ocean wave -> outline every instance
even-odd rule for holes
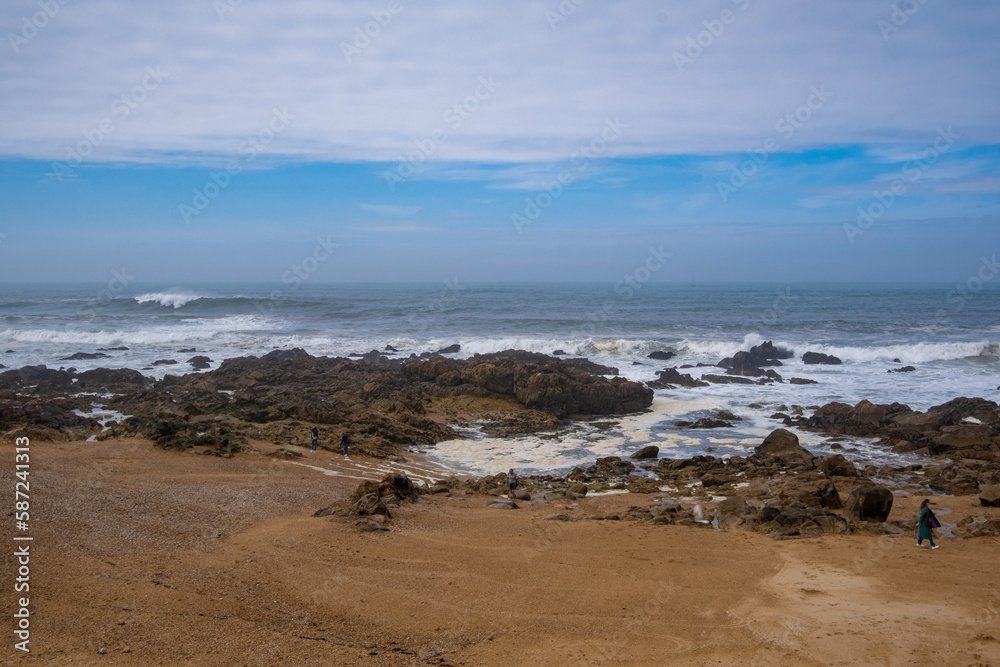
[[[158,292],[154,293],[149,293],[133,297],[138,304],[154,302],[164,307],[172,307],[176,309],[180,308],[186,304],[206,297],[197,294],[178,292]]]

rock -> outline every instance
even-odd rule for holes
[[[571,521],[570,515],[565,513],[558,513],[554,514],[551,514],[543,518],[543,520],[558,521]]]
[[[609,456],[611,457],[598,458],[595,463],[586,470],[587,475],[592,478],[604,481],[610,478],[621,477],[626,476],[635,469],[635,465],[616,456]]]
[[[452,344],[437,351],[436,354],[451,354],[458,353],[461,349],[460,344]]]
[[[899,368],[887,370],[887,373],[894,373],[892,372],[899,373],[912,372],[916,370],[916,368],[912,366],[904,366]]]
[[[785,359],[793,357],[792,351],[774,346],[770,340],[759,345],[751,347],[749,351],[739,351],[733,357],[724,359],[717,366],[737,371],[735,374],[744,375],[750,374],[740,371],[744,368],[753,369],[760,371],[760,367],[783,365],[779,359]]]
[[[399,351],[396,348],[391,345],[386,345],[383,350],[384,352],[395,353]]]
[[[181,354],[190,353],[195,353],[197,352],[196,348],[192,347],[190,348],[183,348],[177,351]]]
[[[578,497],[583,497],[587,495],[589,488],[586,484],[580,483],[576,483],[570,485],[567,490],[567,492],[574,495]]]
[[[659,452],[659,448],[655,445],[648,445],[630,455],[630,459],[657,459]]]
[[[858,475],[857,470],[853,463],[848,460],[841,454],[834,454],[820,457],[815,460],[815,467],[828,476],[857,477]]]
[[[911,442],[903,440],[894,445],[892,448],[892,453],[908,453],[917,450],[919,446]]]
[[[789,380],[789,384],[799,385],[818,384],[818,382],[814,380],[810,379],[794,377]]]
[[[306,351],[300,348],[292,348],[294,349],[285,350],[275,349],[261,357],[262,360],[288,360],[295,359],[300,354],[307,354]]]
[[[822,353],[808,351],[802,355],[802,362],[810,365],[814,364],[837,365],[843,364],[841,360],[835,356]]]
[[[206,356],[199,355],[191,358],[187,361],[193,368],[197,370],[209,368],[212,360]]]
[[[527,501],[531,501],[531,495],[525,488],[519,488],[514,491],[514,496],[516,500]]]
[[[725,428],[731,427],[734,425],[726,421],[709,417],[703,417],[694,422],[680,421],[674,422],[675,426],[683,428],[700,429]]]
[[[650,353],[647,358],[657,360],[668,360],[677,355],[676,353],[671,351],[661,351],[657,350]]]
[[[384,532],[389,531],[388,527],[378,522],[368,519],[359,520],[354,523],[355,526],[362,531],[367,532]]]
[[[860,487],[853,490],[850,495],[843,515],[851,522],[864,521],[883,522],[887,520],[893,504],[893,496],[890,490],[882,487]]]
[[[359,516],[378,515],[389,516],[389,510],[378,494],[370,493],[359,498],[352,506],[352,512]]]
[[[958,522],[957,527],[961,532],[961,536],[969,538],[980,537],[993,537],[1000,536],[1000,519],[995,518],[975,517],[968,516]]]
[[[774,431],[767,436],[761,445],[755,448],[755,454],[770,456],[780,460],[787,464],[798,463],[812,467],[814,457],[809,451],[800,446],[798,437],[794,433],[782,428]]]
[[[978,498],[982,506],[989,507],[1000,507],[1000,485],[990,485],[981,487]]]
[[[850,528],[848,522],[844,517],[834,514],[824,514],[813,518],[824,534],[843,534],[848,532]]]
[[[111,351],[128,351],[130,347],[124,346],[117,346],[119,347],[98,348],[97,350],[102,352]]]
[[[416,486],[405,474],[397,473],[391,473],[384,476],[382,480],[378,483],[378,492],[379,496],[395,495],[402,500],[409,500],[412,502],[417,502],[419,493]]]
[[[174,365],[178,363],[176,360],[168,359],[161,359],[153,362],[152,366],[167,365]]]
[[[58,360],[90,360],[103,358],[107,358],[110,356],[101,352],[93,353],[78,352],[68,357],[61,358]]]
[[[518,509],[518,505],[510,500],[499,498],[490,501],[485,506],[486,508],[503,509]]]
[[[713,473],[706,473],[699,478],[705,488],[710,488],[720,486],[734,481],[738,478],[728,475]]]
[[[710,385],[706,382],[694,379],[690,374],[681,374],[677,368],[668,368],[657,372],[658,380],[654,381],[664,385],[674,385],[692,388],[708,386]]]
[[[755,382],[748,378],[740,376],[719,375],[711,374],[705,374],[700,377],[704,381],[717,384],[755,384]]]
[[[562,349],[558,349],[553,352],[553,356],[566,356],[569,354]]]

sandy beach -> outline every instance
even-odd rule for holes
[[[346,499],[362,479],[378,479],[390,470],[427,478],[437,472],[425,462],[393,463],[321,450],[290,462],[266,455],[276,447],[263,442],[231,459],[160,450],[139,439],[101,442],[38,443],[32,445],[32,635],[30,656],[5,646],[4,661],[63,665],[275,665],[408,665],[593,664],[704,665],[1000,664],[1000,576],[995,568],[998,538],[942,539],[940,550],[917,549],[911,536],[854,535],[778,541],[748,531],[587,519],[649,502],[640,494],[616,494],[530,505],[509,512],[485,508],[487,495],[428,495],[394,510],[389,532],[365,533],[339,516],[313,517],[316,510]],[[975,496],[935,498],[945,526],[970,512],[997,517],[1000,509],[979,508]],[[891,519],[913,516],[920,498],[897,496]],[[3,577],[12,581],[15,565],[10,557],[2,559]],[[553,513],[569,513],[571,522],[544,520]],[[7,594],[2,612],[10,619],[14,600]],[[8,467],[4,484],[14,484]]]

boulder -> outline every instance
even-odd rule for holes
[[[814,364],[837,365],[843,364],[841,360],[835,356],[816,352],[808,351],[802,355],[802,362],[810,365]]]
[[[859,473],[853,463],[848,460],[841,454],[833,454],[817,458],[815,462],[816,468],[828,476],[857,477]]]
[[[403,500],[417,501],[419,492],[416,486],[405,474],[395,473],[391,473],[384,476],[382,480],[378,483],[378,496],[383,496],[394,495]]]
[[[209,368],[212,361],[208,356],[198,355],[191,358],[187,361],[193,368],[197,370]]]
[[[180,363],[175,360],[171,359],[160,359],[153,362],[152,366],[169,365],[174,365]]]
[[[903,367],[892,369],[887,370],[887,373],[900,373],[911,372],[916,371],[916,368],[912,366],[903,366]]]
[[[893,497],[891,491],[883,487],[860,487],[853,490],[850,495],[843,514],[851,522],[862,521],[883,522],[887,520],[893,504]]]
[[[814,458],[812,454],[800,445],[798,437],[794,433],[782,428],[774,431],[767,436],[761,445],[755,447],[755,454],[770,456],[780,460],[787,464],[797,463],[812,467]]]
[[[982,506],[991,507],[1000,507],[1000,485],[989,485],[981,487],[978,497]]]
[[[756,384],[754,381],[746,377],[735,375],[727,375],[703,374],[700,379],[715,384]]]
[[[582,497],[587,495],[589,488],[586,484],[580,483],[570,484],[567,491],[572,494],[578,497]]]
[[[658,457],[659,449],[657,445],[648,445],[630,455],[630,459],[655,459]]]
[[[485,505],[486,508],[501,509],[518,509],[518,505],[511,500],[500,498],[492,500]]]
[[[648,356],[649,359],[660,360],[668,360],[677,355],[675,352],[669,351],[652,351]]]
[[[530,492],[523,488],[519,488],[514,491],[514,498],[517,500],[526,501],[530,501],[531,497]]]
[[[687,387],[691,388],[709,386],[707,382],[695,379],[689,374],[681,374],[677,368],[668,368],[657,372],[658,380],[652,381],[661,385],[673,385]]]
[[[379,515],[389,517],[389,511],[382,499],[376,493],[370,493],[359,498],[352,506],[352,512],[358,516]]]
[[[621,477],[626,476],[634,470],[635,466],[631,462],[623,461],[619,456],[611,456],[597,459],[594,465],[590,466],[586,471],[588,476],[598,480],[605,481],[610,478]]]
[[[1000,519],[995,518],[975,517],[967,516],[956,524],[960,532],[961,536],[969,538],[980,537],[993,537],[1000,536]]]
[[[63,361],[70,360],[90,360],[103,358],[107,358],[110,356],[101,352],[93,353],[77,352],[70,356],[58,359]]]
[[[815,380],[804,378],[793,377],[789,379],[789,384],[800,385],[817,384],[819,383]]]
[[[458,344],[453,344],[440,349],[435,354],[452,354],[457,353],[461,350],[461,346]]]

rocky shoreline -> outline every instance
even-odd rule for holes
[[[357,359],[314,357],[299,349],[226,360],[216,370],[154,380],[130,369],[56,370],[35,366],[0,373],[0,430],[8,437],[26,436],[39,440],[146,438],[161,447],[231,457],[254,440],[283,445],[301,444],[306,424],[323,428],[323,446],[335,446],[339,431],[350,431],[356,453],[399,460],[408,448],[458,438],[455,427],[475,422],[485,433],[504,435],[557,429],[568,420],[642,412],[652,404],[652,388],[617,376],[618,370],[587,361],[512,350],[460,360],[441,357],[393,359],[374,351]],[[996,488],[1000,481],[1000,405],[982,398],[957,398],[919,413],[902,404],[827,403],[806,416],[801,407],[771,415],[774,420],[801,430],[878,439],[879,444],[898,453],[914,452],[926,462],[903,466],[868,466],[860,469],[840,454],[817,457],[800,446],[796,435],[781,427],[773,432],[749,456],[661,458],[655,445],[643,448],[627,460],[609,456],[565,475],[527,477],[523,495],[570,501],[589,492],[625,491],[652,496],[648,506],[632,508],[628,518],[653,523],[698,523],[693,507],[710,503],[716,527],[744,526],[780,538],[849,532],[899,533],[910,527],[884,523],[889,510],[848,515],[841,510],[855,506],[873,490],[891,486],[898,492],[920,494],[981,495],[983,505],[997,504]],[[760,365],[779,365],[783,352],[767,343],[719,363],[730,377],[759,377],[759,381],[782,381],[758,372]],[[476,479],[447,479],[425,492],[498,495],[505,488],[503,474]],[[971,536],[1000,534],[999,521],[973,517],[957,532]],[[701,386],[702,382],[668,367],[651,386]],[[740,418],[724,411],[710,418],[676,424],[686,428],[718,428]],[[96,396],[104,407],[101,416],[92,411]],[[107,422],[107,412],[117,412],[119,419]]]

